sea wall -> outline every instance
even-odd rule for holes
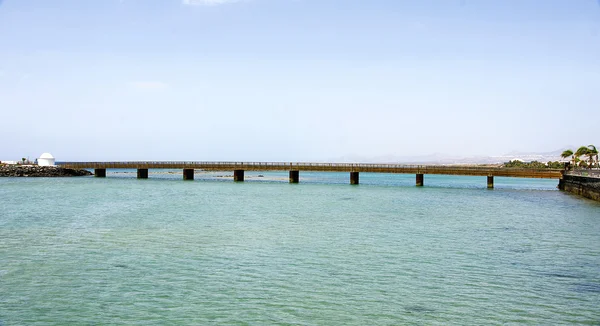
[[[54,166],[21,165],[0,165],[0,177],[61,177],[82,176],[93,175],[90,171],[79,169],[71,169]]]
[[[600,201],[600,178],[580,176],[577,176],[565,174],[562,179],[559,183],[559,189],[562,190],[591,199],[598,201]]]

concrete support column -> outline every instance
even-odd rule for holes
[[[96,168],[95,170],[94,168],[94,173],[95,177],[106,177],[106,169],[100,169]]]
[[[565,182],[563,178],[561,178],[560,180],[559,178],[558,188],[559,190],[563,190],[564,192],[565,188]]]
[[[137,178],[140,179],[147,179],[148,177],[148,169],[137,169]]]
[[[494,176],[487,176],[487,188],[489,189],[493,189],[494,187]]]
[[[359,183],[359,172],[350,172],[350,184],[353,185],[358,185]]]
[[[424,175],[422,174],[416,174],[416,186],[424,186]]]
[[[194,180],[194,169],[183,169],[183,180]]]
[[[237,182],[243,182],[244,180],[244,170],[234,170],[234,181]]]
[[[289,182],[292,183],[299,183],[299,171],[289,171]]]

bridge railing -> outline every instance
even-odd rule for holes
[[[348,171],[353,172],[405,173],[429,174],[484,175],[527,177],[560,178],[562,170],[542,169],[505,168],[500,167],[476,166],[430,165],[391,164],[377,163],[329,163],[307,162],[247,162],[219,161],[215,162],[207,161],[124,161],[120,162],[60,162],[59,165],[72,168],[125,168],[174,169],[187,168],[211,170],[225,170],[234,169],[259,171],[278,170],[292,170],[344,172]]]
[[[107,168],[125,166],[129,167],[152,166],[168,167],[171,166],[178,168],[182,166],[220,166],[229,167],[233,166],[246,167],[278,167],[282,168],[293,167],[338,167],[347,168],[358,167],[381,168],[418,169],[435,169],[446,168],[456,170],[480,170],[503,169],[499,167],[485,167],[442,165],[423,165],[401,164],[367,163],[325,163],[303,162],[246,162],[224,161],[116,161],[112,162],[57,162],[58,165],[62,165],[74,167],[87,167],[102,166]],[[534,171],[531,169],[521,169],[528,171]]]
[[[600,170],[574,170],[564,173],[567,175],[578,176],[589,177],[600,178]]]

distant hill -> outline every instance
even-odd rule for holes
[[[525,152],[513,151],[502,155],[492,156],[459,156],[440,153],[435,153],[427,155],[417,156],[402,156],[390,155],[376,156],[346,155],[341,157],[333,158],[329,161],[336,162],[361,163],[385,163],[408,164],[499,164],[514,160],[520,160],[525,162],[536,161],[542,162],[555,161],[565,161],[559,156],[565,149],[559,149],[551,152]]]

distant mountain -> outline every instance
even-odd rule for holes
[[[440,153],[435,153],[427,155],[415,156],[398,156],[394,155],[372,156],[367,156],[352,154],[331,159],[332,162],[361,163],[380,163],[413,164],[501,164],[513,160],[520,160],[525,162],[536,161],[542,162],[555,161],[565,161],[560,156],[564,149],[547,152],[525,152],[513,151],[506,154],[495,156],[459,156]]]

